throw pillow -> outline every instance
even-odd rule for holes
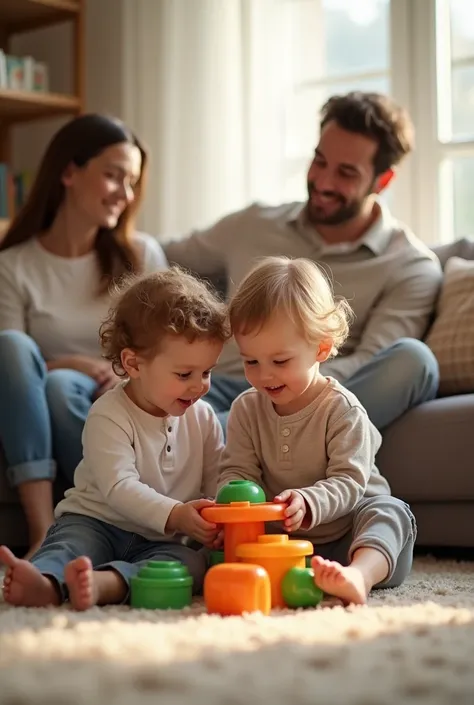
[[[440,371],[440,385],[439,394],[444,395],[474,392],[474,261],[465,260],[458,257],[452,257],[447,261],[444,272],[444,278],[439,299],[437,304],[435,320],[425,341],[438,360]]]

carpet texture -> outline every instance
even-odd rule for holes
[[[0,604],[0,705],[130,705],[135,701],[141,705],[293,705],[442,705],[449,703],[472,705],[474,698],[474,564],[419,559],[407,584],[395,590],[375,592],[367,607],[339,607],[293,612],[276,612],[269,617],[254,615],[224,619],[207,615],[200,603],[181,613],[136,611],[123,607],[96,608],[86,613],[75,613],[67,609],[23,609]]]

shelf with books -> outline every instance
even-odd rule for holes
[[[68,20],[72,18],[80,12],[80,2],[77,0],[0,0],[0,25],[5,26],[8,33],[16,33],[33,29]]]
[[[59,94],[22,91],[16,91],[9,89],[0,89],[0,117],[8,120],[21,121],[25,121],[42,117],[50,117],[71,114],[76,114],[80,112],[81,106],[80,101],[78,97]]]
[[[69,118],[80,114],[84,111],[85,41],[85,21],[84,12],[86,0],[0,0],[0,231],[22,205],[29,181],[16,172],[15,164],[24,160],[17,158],[14,134],[17,125],[61,117]],[[49,85],[49,65],[47,61],[38,57],[35,52],[35,40],[30,45],[27,36],[22,44],[22,55],[16,55],[14,37],[18,33],[54,25],[60,23],[66,23],[68,28],[67,42],[72,55],[69,93],[57,93]],[[60,53],[53,53],[48,60],[61,61]]]
[[[5,89],[9,89],[15,91],[21,91],[45,93],[49,92],[49,69],[46,63],[37,61],[31,56],[21,56],[11,55],[0,48],[0,90]]]

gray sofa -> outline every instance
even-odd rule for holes
[[[409,502],[417,519],[418,527],[418,546],[474,547],[474,473],[471,466],[474,461],[474,393],[438,399],[420,406],[407,413],[384,432],[384,440],[378,459],[380,470],[389,480],[393,493]],[[14,547],[27,546],[27,536],[25,523],[16,493],[9,488],[6,482],[5,473],[0,471],[0,542]],[[468,259],[474,259],[474,241],[460,240],[451,245],[437,248],[436,252],[444,264],[450,256],[456,255]]]
[[[435,399],[410,411],[385,430],[383,444],[378,456],[378,466],[390,482],[393,493],[409,503],[416,517],[418,526],[418,546],[474,547],[474,473],[472,469],[474,458],[474,393]],[[474,261],[474,241],[464,239],[434,249],[444,266],[450,257],[455,256]]]

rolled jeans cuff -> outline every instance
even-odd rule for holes
[[[47,480],[54,481],[56,474],[56,464],[54,460],[50,459],[42,459],[44,460],[30,461],[7,468],[7,477],[11,486],[15,487],[25,482],[32,481]]]

